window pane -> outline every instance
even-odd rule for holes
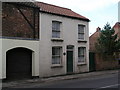
[[[56,61],[54,56],[53,58],[52,56],[52,64],[53,64],[57,63],[54,61]]]
[[[79,27],[78,32],[79,33],[84,33],[84,28],[82,28],[80,29]]]
[[[60,55],[60,47],[53,47],[52,50],[52,55]]]
[[[78,39],[84,39],[84,34],[78,34]]]
[[[85,26],[83,25],[78,25],[78,32],[80,33],[84,33]]]
[[[84,62],[85,61],[85,57],[83,56],[79,57],[78,56],[78,60],[79,64],[80,62]]]
[[[84,48],[80,48],[80,55],[84,55]]]
[[[56,32],[52,32],[52,37],[56,38],[57,37],[57,33]]]
[[[62,23],[55,21],[53,21],[52,24],[52,37],[55,38],[60,38],[60,24]]]
[[[55,38],[60,38],[60,32],[53,31],[52,33],[52,37]]]
[[[79,47],[78,50],[78,62],[85,62],[85,60],[86,48],[84,47]]]
[[[60,64],[60,57],[53,57],[52,60],[52,64]]]
[[[55,48],[55,55],[60,55],[60,48]]]
[[[55,25],[56,24],[52,23],[52,30],[55,30]]]
[[[60,64],[60,57],[56,57],[56,64]]]
[[[60,32],[57,32],[57,36],[55,37],[60,38]]]
[[[61,55],[62,52],[62,48],[60,47],[52,47],[52,64],[60,64],[61,58],[62,53]]]
[[[55,49],[56,48],[52,47],[52,55],[55,55]]]
[[[78,33],[84,33],[84,29],[80,29],[79,31],[78,29]]]
[[[60,23],[57,22],[56,25],[56,31],[60,31]]]
[[[55,21],[53,22],[52,23],[52,30],[59,31],[60,31],[60,22]]]
[[[84,39],[85,26],[86,25],[78,25],[78,39]]]

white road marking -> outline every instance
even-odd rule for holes
[[[112,85],[101,87],[94,89],[91,90],[96,90],[106,88],[114,87],[115,86],[119,86],[120,84],[114,84],[116,85]]]
[[[120,84],[114,84],[116,85],[111,85],[103,87],[99,87],[102,88],[107,88],[117,86],[119,86]]]

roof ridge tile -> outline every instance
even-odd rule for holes
[[[56,7],[66,9],[71,10],[71,9],[64,7],[59,6],[52,4],[42,2],[38,2],[36,3],[41,3],[45,4]]]
[[[48,13],[54,14],[57,15],[66,16],[66,17],[78,19],[86,21],[91,21],[89,19],[75,12],[70,9],[58,6],[46,3],[42,2],[36,2],[36,5],[40,7],[40,11],[42,11]]]

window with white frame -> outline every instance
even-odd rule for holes
[[[78,25],[78,39],[84,40],[85,36],[84,37],[85,31],[85,25]]]
[[[52,21],[52,38],[60,38],[60,30],[61,22],[57,21]]]
[[[52,64],[61,64],[62,56],[62,47],[52,47]]]
[[[84,47],[78,47],[78,63],[84,63],[85,62],[86,52],[86,48]]]

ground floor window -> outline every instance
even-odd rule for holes
[[[52,64],[61,64],[62,56],[62,47],[52,47]]]
[[[84,63],[85,61],[86,52],[86,48],[84,47],[78,47],[78,63]]]

